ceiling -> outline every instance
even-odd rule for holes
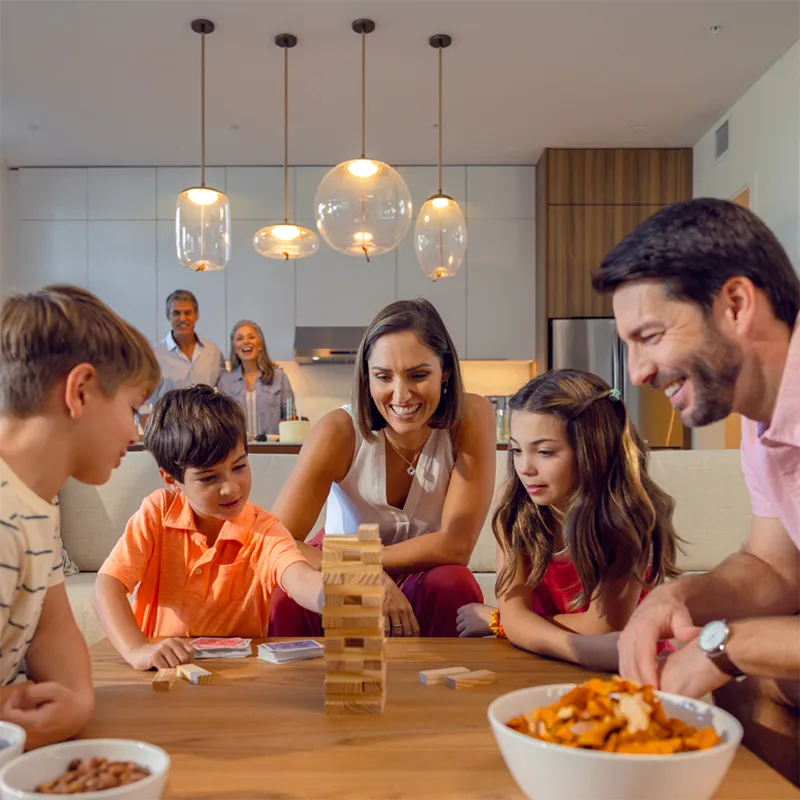
[[[4,0],[0,5],[0,153],[7,166],[134,165],[191,165],[199,162],[199,37],[190,30],[190,20],[203,16],[215,21],[218,30],[207,39],[207,161],[211,164],[282,164],[282,51],[272,43],[276,33],[297,34],[300,44],[290,52],[291,164],[331,164],[358,154],[360,131],[360,41],[349,24],[365,14],[375,19],[378,29],[367,37],[368,93],[367,153],[397,165],[436,162],[436,56],[427,37],[440,31],[452,35],[454,45],[444,52],[445,162],[460,164],[534,164],[544,146],[691,146],[799,38],[800,6],[795,0],[422,0],[258,0],[137,0]],[[723,25],[716,35],[708,28]]]

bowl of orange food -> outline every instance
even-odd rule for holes
[[[507,767],[525,796],[535,800],[710,800],[726,774],[742,738],[742,726],[732,715],[709,703],[664,693],[628,681],[592,679],[581,685],[567,684],[539,686],[518,690],[499,697],[488,708],[488,718]]]

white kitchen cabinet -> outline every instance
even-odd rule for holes
[[[188,188],[200,185],[201,171],[199,165],[195,167],[158,167],[156,171],[156,186],[157,220],[175,220],[176,206],[177,196]],[[226,171],[224,167],[206,167],[206,186],[226,192]],[[235,218],[236,211],[231,207],[231,217]]]
[[[467,294],[467,335],[466,358],[473,359],[533,360],[535,351],[535,240],[534,221],[529,219],[478,219],[469,220],[468,262],[466,278]]]
[[[233,220],[260,220],[259,228],[269,224],[284,221],[284,174],[283,167],[227,167],[226,172],[226,190],[231,206],[231,215]],[[294,168],[290,168],[288,176],[289,182],[289,216],[293,214],[293,198]]]
[[[20,168],[18,178],[19,220],[85,220],[87,216],[87,170],[83,168]]]
[[[88,222],[88,289],[97,295],[121,316],[136,327],[152,342],[156,342],[158,326],[157,318],[161,305],[158,301],[157,289],[156,221],[93,221]]]
[[[477,219],[533,219],[535,215],[535,166],[468,166],[466,170],[467,192],[467,220],[471,221]]]
[[[187,289],[194,293],[198,301],[200,315],[196,332],[203,338],[210,339],[226,352],[229,335],[226,319],[226,283],[225,270],[216,271],[196,272],[181,266],[177,259],[174,222],[158,221],[157,233],[157,303],[158,339],[163,338],[171,328],[167,319],[165,303],[167,296],[177,289]],[[238,247],[234,241],[233,248]]]
[[[28,292],[50,284],[60,283],[87,287],[87,222],[57,220],[53,221],[19,221],[17,229],[17,261],[8,289],[13,292]]]
[[[257,323],[262,329],[270,357],[274,360],[292,360],[295,322],[295,270],[302,269],[303,261],[282,261],[266,258],[257,253],[251,244],[253,235],[264,223],[260,220],[250,221],[233,219],[232,228],[233,240],[236,244],[230,265],[225,271],[227,310],[227,328],[231,329],[240,319],[249,319]],[[225,352],[227,357],[229,340],[226,340]]]
[[[88,219],[93,220],[156,220],[156,172],[154,168],[89,168],[88,173]]]
[[[396,250],[382,256],[372,257],[369,263],[365,259],[340,254],[321,242],[320,250],[312,257],[296,262],[296,281],[297,303],[296,324],[302,326],[366,326],[383,307],[396,299]],[[311,228],[313,222],[300,220],[297,223]]]
[[[322,180],[334,165],[317,167],[295,167],[294,215],[296,219],[313,220],[303,224],[316,231],[314,201],[317,189]]]
[[[397,168],[411,192],[413,208],[413,220],[408,236],[413,236],[414,223],[421,207],[427,199],[438,192],[438,171],[436,166],[405,166]],[[444,166],[443,171],[443,193],[449,195],[458,203],[462,210],[466,215],[466,168],[462,166]]]
[[[420,269],[413,246],[413,232],[410,232],[397,249],[397,299],[409,299],[424,298],[432,302],[442,317],[453,341],[460,358],[466,358],[467,307],[466,303],[467,269],[466,263],[455,276],[434,282]]]

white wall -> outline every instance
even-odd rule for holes
[[[755,83],[694,147],[694,197],[711,196],[730,199],[747,185],[751,191],[751,207],[772,230],[785,248],[796,269],[800,273],[800,42],[798,42]],[[730,145],[727,153],[715,162],[715,131],[725,119],[729,120]]]
[[[281,167],[213,167],[206,171],[208,184],[227,192],[232,206],[232,260],[226,271],[196,274],[179,266],[174,249],[175,196],[198,179],[196,168],[23,168],[11,171],[11,241],[16,243],[0,292],[29,291],[52,282],[66,282],[88,287],[155,342],[169,331],[163,301],[172,290],[183,287],[196,293],[200,307],[199,334],[216,342],[227,352],[231,325],[245,317],[261,324],[272,357],[286,366],[301,402],[301,412],[313,419],[349,399],[351,367],[323,366],[300,367],[292,362],[295,325],[366,325],[383,306],[397,299],[427,297],[440,310],[462,359],[531,361],[534,357],[535,307],[535,167],[449,166],[444,171],[444,187],[465,209],[468,227],[467,263],[454,278],[433,283],[419,268],[413,249],[413,225],[398,249],[369,263],[335,253],[323,242],[319,253],[307,260],[288,263],[261,258],[252,248],[252,236],[262,225],[283,218],[283,177]],[[297,167],[290,170],[290,207],[296,220],[311,227],[314,192],[327,167]],[[518,364],[507,369],[475,369],[472,382],[485,394],[509,394],[525,382],[530,367]],[[411,192],[415,210],[437,189],[435,166],[400,167]]]

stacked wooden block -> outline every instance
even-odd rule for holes
[[[325,688],[325,709],[327,713],[382,713],[385,704],[386,672],[383,651],[385,621],[382,610],[384,597],[383,576],[381,565],[382,547],[378,525],[360,525],[356,536],[328,535],[323,540],[323,578],[325,597],[322,622],[325,630],[324,653],[326,667]]]

